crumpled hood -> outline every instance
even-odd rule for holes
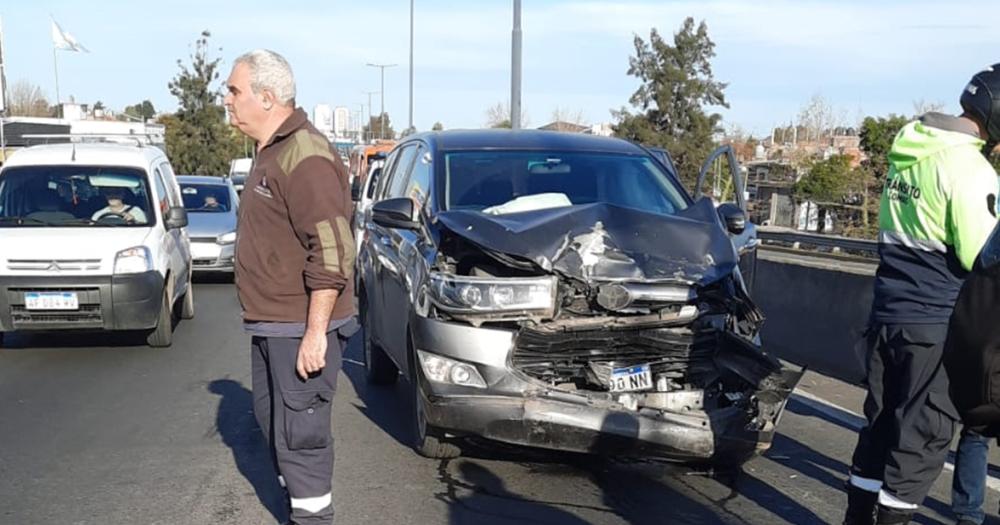
[[[737,254],[710,200],[703,199],[677,215],[669,216],[601,203],[494,216],[474,211],[459,210],[443,212],[438,217],[439,223],[455,234],[487,250],[531,260],[544,270],[588,281],[681,282],[704,285],[714,282],[732,273],[738,261]]]
[[[888,156],[889,163],[898,171],[905,170],[924,159],[945,149],[956,147],[967,146],[980,150],[986,142],[978,138],[962,132],[948,129],[941,129],[948,127],[943,115],[930,114],[922,121],[913,121],[903,127],[896,137]]]

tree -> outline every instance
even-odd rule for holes
[[[634,38],[635,56],[630,57],[628,74],[639,79],[641,84],[629,100],[638,113],[633,114],[625,108],[612,112],[619,120],[614,127],[616,136],[648,145],[663,147],[670,152],[676,164],[683,182],[690,188],[694,186],[700,166],[714,148],[713,135],[720,131],[721,116],[716,113],[707,113],[705,107],[710,106],[728,107],[723,92],[727,84],[715,81],[712,73],[711,60],[715,55],[714,44],[709,37],[706,24],[702,22],[696,26],[693,18],[687,18],[678,32],[674,34],[673,46],[663,40],[655,28],[651,30],[648,43],[638,36]]]
[[[156,114],[153,104],[148,100],[143,100],[142,102],[131,106],[125,106],[124,113],[134,119],[138,119],[145,121],[154,118]]]
[[[49,117],[54,115],[54,112],[41,88],[25,80],[19,80],[10,87],[8,94],[8,114],[12,116],[37,117]]]
[[[799,118],[800,134],[797,140],[806,142],[811,141],[817,141],[828,134],[846,119],[842,115],[838,115],[830,103],[821,94],[815,94],[800,110]],[[805,131],[803,136],[800,131]]]
[[[98,100],[93,106],[93,110],[96,111],[102,111],[105,109],[105,105],[102,101]]]
[[[586,125],[586,121],[582,109],[570,110],[557,107],[552,113],[551,120],[554,122],[559,122],[577,125]]]
[[[222,95],[216,82],[219,78],[219,58],[210,58],[208,54],[208,40],[211,35],[208,31],[203,31],[197,40],[194,53],[190,56],[191,64],[186,66],[181,60],[176,61],[180,71],[168,85],[170,91],[179,101],[179,110],[172,115],[161,118],[160,122],[166,125],[166,140],[167,152],[177,173],[216,175],[228,173],[230,161],[237,156],[239,149],[237,134],[227,123],[225,109],[220,103]]]
[[[392,127],[388,113],[383,113],[384,123],[377,114],[370,116],[369,124],[363,127],[363,136],[375,139],[386,139],[393,140],[396,134]]]
[[[940,112],[945,108],[945,104],[940,101],[926,101],[922,98],[917,100],[913,101],[914,119],[930,112]]]
[[[435,124],[431,127],[432,131],[443,131],[444,129],[444,125],[440,122],[435,122]]]
[[[796,183],[793,190],[796,195],[811,200],[827,202],[841,202],[851,191],[851,184],[854,172],[851,167],[851,157],[846,155],[832,155],[827,159],[814,162],[807,173],[800,181]]]
[[[866,163],[874,176],[880,179],[884,177],[888,170],[888,154],[896,135],[907,124],[908,118],[892,114],[887,117],[866,117],[862,123],[860,134],[860,147],[868,157]]]
[[[486,127],[491,128],[502,128],[509,129],[512,127],[511,118],[511,111],[508,103],[500,101],[486,110]],[[529,126],[529,119],[522,106],[521,115],[521,128]]]

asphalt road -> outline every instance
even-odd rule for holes
[[[89,335],[17,335],[0,348],[0,524],[273,524],[285,518],[276,479],[251,412],[248,337],[242,333],[232,284],[202,282],[196,289],[197,319],[179,324],[172,349],[148,349],[130,338]],[[827,406],[826,400],[855,411],[860,398],[852,388],[815,376],[804,384],[805,396],[792,399],[773,448],[735,474],[717,474],[675,465],[534,452],[501,447],[471,446],[470,457],[443,462],[418,457],[406,444],[405,383],[385,390],[365,385],[360,364],[360,341],[355,338],[348,349],[336,399],[334,421],[337,454],[334,496],[339,524],[701,524],[838,523],[847,501],[841,489],[855,440],[856,416]],[[940,478],[919,523],[947,523],[949,471]],[[996,513],[997,493],[989,493],[987,511]]]

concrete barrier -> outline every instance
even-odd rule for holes
[[[775,356],[842,380],[858,384],[864,377],[864,346],[862,337],[867,324],[873,293],[875,264],[841,263],[835,260],[804,256],[798,257],[761,250],[758,257],[753,293],[756,302],[767,318],[762,333],[762,342],[765,348]]]

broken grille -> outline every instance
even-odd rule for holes
[[[718,345],[718,333],[707,328],[696,332],[688,328],[666,328],[623,330],[591,330],[567,332],[539,331],[524,327],[516,338],[512,361],[514,367],[535,378],[552,383],[572,382],[594,376],[589,371],[593,364],[611,365],[617,368],[649,363],[653,376],[664,375],[675,380],[681,380],[700,372],[710,372],[715,369],[712,359]]]

